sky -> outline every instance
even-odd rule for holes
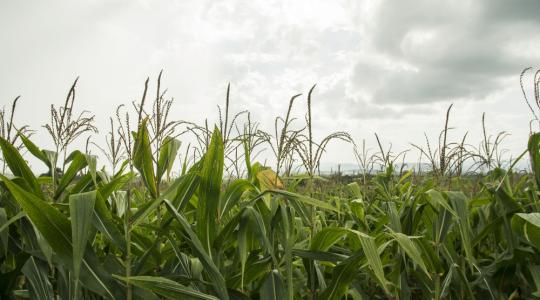
[[[17,124],[28,124],[35,130],[34,141],[43,148],[52,148],[51,140],[42,126],[50,120],[50,105],[62,105],[71,83],[79,75],[75,111],[88,110],[95,114],[100,133],[94,140],[99,143],[107,130],[109,116],[113,116],[116,106],[140,99],[146,78],[150,78],[150,91],[154,91],[157,74],[163,69],[162,86],[168,88],[167,95],[176,99],[170,114],[173,119],[203,122],[206,117],[212,122],[218,121],[216,105],[224,103],[227,84],[231,83],[231,111],[250,110],[252,119],[261,123],[261,128],[271,132],[275,116],[285,114],[290,97],[298,93],[304,94],[292,110],[300,126],[306,110],[306,95],[312,85],[317,84],[313,97],[314,134],[318,139],[335,131],[347,131],[359,144],[364,138],[369,148],[376,149],[374,133],[378,133],[384,146],[390,143],[396,151],[412,149],[411,143],[424,144],[424,132],[434,144],[443,126],[446,108],[452,103],[450,141],[458,141],[468,131],[468,142],[477,146],[482,136],[481,117],[485,111],[488,131],[492,134],[502,131],[509,132],[504,145],[514,157],[525,149],[532,115],[524,102],[519,83],[519,75],[525,67],[540,68],[540,0],[505,1],[501,0],[401,1],[378,0],[354,1],[274,1],[270,0],[230,1],[151,1],[147,0],[49,1],[1,0],[0,5],[0,106],[8,107],[15,96],[22,95],[15,120]],[[352,147],[340,142],[330,145],[323,161],[328,162],[354,162]],[[525,76],[525,87],[532,100],[532,75]]]

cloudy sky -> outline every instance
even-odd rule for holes
[[[16,122],[30,124],[37,132],[34,139],[46,148],[51,146],[42,125],[49,121],[49,104],[61,105],[72,81],[79,75],[76,105],[78,110],[92,110],[99,126],[105,134],[107,121],[117,105],[140,98],[146,76],[153,83],[160,69],[164,69],[163,84],[176,101],[171,113],[174,118],[199,122],[205,119],[216,120],[216,105],[223,103],[227,83],[231,83],[232,111],[249,110],[265,129],[270,130],[275,116],[284,114],[290,95],[306,92],[317,82],[313,103],[315,133],[320,136],[339,130],[347,130],[358,142],[365,138],[370,147],[375,147],[374,131],[380,134],[384,143],[392,142],[396,150],[411,148],[409,142],[422,143],[424,131],[434,141],[443,125],[445,109],[454,102],[450,123],[453,128],[451,139],[456,140],[468,131],[470,142],[476,145],[481,137],[481,116],[484,111],[490,132],[506,131],[512,134],[506,141],[506,147],[516,155],[524,149],[531,116],[523,100],[519,86],[519,73],[526,67],[540,67],[540,1],[471,0],[467,1],[346,1],[277,1],[261,0],[239,1],[135,1],[131,0],[87,1],[36,1],[2,0],[0,4],[0,105],[8,106],[14,97],[22,95]],[[329,162],[354,161],[350,146],[334,144],[325,160]],[[302,119],[306,103],[304,97],[295,108],[295,114]],[[525,83],[531,92],[532,79],[529,75]]]

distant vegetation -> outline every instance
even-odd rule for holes
[[[92,142],[89,137],[98,134],[92,113],[75,110],[75,80],[62,107],[51,106],[51,119],[44,127],[53,141],[54,149],[42,149],[32,142],[32,128],[14,123],[17,97],[10,109],[0,111],[0,143],[3,173],[0,177],[0,299],[11,299],[435,299],[540,299],[540,133],[531,132],[526,151],[511,160],[502,145],[506,133],[489,134],[483,114],[481,119],[483,138],[476,147],[467,142],[467,134],[455,141],[450,140],[452,104],[447,109],[438,140],[410,146],[419,153],[418,165],[429,163],[428,172],[405,164],[409,150],[396,153],[376,136],[376,150],[368,149],[365,142],[357,143],[347,132],[335,132],[318,141],[313,136],[312,102],[315,86],[308,92],[305,121],[293,119],[292,113],[303,95],[293,96],[283,117],[276,117],[272,131],[265,132],[247,111],[230,113],[229,90],[217,125],[174,120],[170,112],[173,102],[161,87],[161,72],[155,92],[151,93],[146,79],[141,100],[116,109],[103,143]],[[352,146],[358,165],[359,174],[322,176],[320,168],[327,144],[340,140]],[[532,113],[531,129],[540,123],[540,72],[535,72],[533,88],[534,102],[529,101],[523,80],[525,69],[520,80],[525,100]],[[44,164],[49,171],[37,175],[24,158],[32,156]],[[515,165],[526,156],[530,157],[531,172],[514,172]],[[262,150],[274,156],[269,166],[257,161]],[[87,136],[86,149],[70,149],[74,141]],[[105,161],[90,153],[90,149],[98,150]],[[194,144],[181,145],[189,135]]]

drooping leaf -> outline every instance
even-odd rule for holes
[[[168,299],[204,300],[218,300],[215,296],[208,295],[171,280],[163,277],[145,276],[137,276],[125,277],[114,275],[115,278],[138,287],[151,291]]]
[[[41,188],[36,178],[25,161],[22,157],[18,150],[9,142],[0,136],[0,147],[3,153],[3,159],[7,164],[14,176],[17,176],[23,178],[25,182],[33,193],[41,198],[43,195]]]
[[[381,285],[386,292],[388,292],[387,280],[384,275],[384,272],[382,262],[378,253],[377,247],[375,243],[375,239],[369,235],[359,232],[358,236],[362,245],[362,248],[367,259],[368,264],[378,280]]]
[[[513,216],[511,221],[513,230],[517,232],[536,248],[540,251],[540,213],[518,213]]]
[[[18,135],[28,151],[37,158],[43,162],[50,168],[51,168],[51,164],[49,159],[47,155],[33,143],[30,139],[20,132],[19,131]]]
[[[420,251],[414,243],[411,237],[399,232],[395,232],[391,234],[398,243],[401,248],[412,260],[416,264],[425,272],[428,277],[430,277],[430,275],[425,264],[423,259],[422,259]]]
[[[15,215],[8,220],[7,219],[4,223],[3,222],[1,227],[0,225],[0,233],[3,233],[5,229],[6,231],[10,225],[14,222],[21,218],[26,216],[26,212],[22,211],[21,211]]]
[[[283,190],[277,190],[271,189],[273,190],[268,190],[260,194],[263,195],[268,193],[282,196],[291,201],[297,201],[309,205],[327,210],[336,212],[340,212],[337,208],[331,205],[330,203],[321,201],[310,197],[295,193]]]
[[[66,217],[59,211],[52,206],[33,194],[26,191],[16,184],[2,175],[0,177],[17,202],[21,205],[22,209],[26,212],[29,218],[49,243],[55,252],[61,255],[70,257],[72,252],[71,249],[71,228],[70,223]]]
[[[457,213],[455,211],[450,205],[446,199],[445,199],[441,193],[441,192],[432,189],[426,192],[430,197],[430,200],[433,206],[437,208],[441,206],[449,212],[455,217],[457,217]]]

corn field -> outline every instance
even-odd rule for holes
[[[439,140],[411,146],[431,168],[423,171],[404,165],[408,151],[395,152],[377,137],[377,151],[368,150],[364,142],[358,144],[347,132],[336,132],[316,141],[313,135],[312,103],[315,99],[315,85],[306,96],[293,95],[284,117],[276,117],[272,131],[264,132],[247,111],[231,115],[228,88],[225,106],[216,125],[177,121],[169,113],[173,102],[160,86],[160,73],[155,93],[150,92],[148,79],[140,100],[118,108],[110,120],[110,129],[103,144],[87,139],[86,149],[73,149],[73,141],[98,136],[93,114],[77,112],[75,99],[76,81],[72,85],[62,107],[51,106],[51,120],[44,127],[56,147],[46,150],[32,142],[33,129],[15,123],[16,98],[10,110],[1,111],[0,143],[3,171],[0,188],[0,299],[438,299],[539,299],[540,295],[540,135],[532,131],[524,152],[506,164],[502,142],[506,133],[490,134],[482,115],[483,142],[474,147],[465,138],[450,141],[451,106],[447,109]],[[353,176],[321,175],[320,163],[328,144],[337,141],[351,145],[361,171]],[[538,93],[539,80],[535,76],[533,105],[524,96],[537,124],[540,101]],[[292,117],[291,111],[307,99],[305,122]],[[529,172],[514,171],[518,161],[531,157]],[[30,157],[49,170],[39,175],[28,164]],[[256,161],[263,150],[273,156],[271,164]],[[186,145],[181,142],[188,137],[195,142]]]

